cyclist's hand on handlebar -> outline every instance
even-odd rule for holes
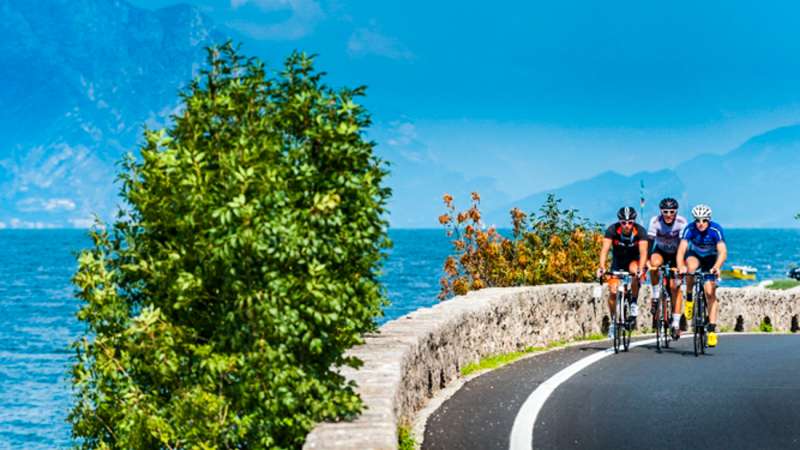
[[[600,279],[602,278],[605,273],[605,269],[601,267],[602,268],[598,268],[596,274],[597,272],[597,278]]]
[[[719,269],[716,267],[712,267],[710,271],[711,274],[715,275],[715,276],[719,274]]]
[[[678,270],[680,274],[684,275],[686,274],[688,270],[687,266],[683,265],[681,265]]]

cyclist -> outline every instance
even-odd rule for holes
[[[717,276],[727,256],[727,250],[722,227],[711,220],[712,214],[711,208],[704,204],[698,204],[692,210],[693,222],[685,227],[677,253],[677,259],[680,273],[684,274],[695,271],[698,267]],[[716,322],[718,307],[716,296],[716,282],[712,280],[704,282],[704,289],[708,304],[708,346],[713,347],[717,346]],[[692,301],[692,295],[693,277],[687,275],[687,311]],[[687,316],[692,316],[687,312]]]
[[[630,316],[628,320],[632,321],[634,328],[638,310],[637,303],[640,273],[640,269],[644,268],[646,263],[648,250],[647,232],[642,226],[636,223],[637,214],[633,207],[621,207],[618,212],[617,216],[619,220],[607,227],[603,240],[600,255],[600,264],[598,270],[598,277],[602,277],[605,272],[608,253],[613,246],[612,271],[627,271],[635,275],[632,285],[632,301],[630,307]],[[613,318],[616,305],[616,296],[617,282],[609,282],[609,294],[608,305]],[[609,329],[609,337],[613,338],[615,332],[613,320]]]
[[[666,263],[672,268],[678,268],[676,256],[683,229],[687,225],[687,221],[683,216],[677,215],[679,204],[674,198],[666,197],[659,202],[660,214],[651,218],[648,229],[648,238],[651,244],[651,253],[649,257],[652,292],[652,312],[654,317],[657,299],[659,298],[661,286],[659,272],[659,268]],[[672,339],[678,339],[680,335],[681,300],[680,291],[674,278],[670,282],[670,290],[674,305],[672,319]]]

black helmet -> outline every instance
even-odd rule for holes
[[[637,216],[636,210],[632,207],[625,206],[619,209],[617,216],[619,220],[635,220]]]
[[[673,209],[677,210],[679,206],[678,202],[674,198],[668,197],[663,199],[662,199],[659,204],[659,208],[662,209]]]

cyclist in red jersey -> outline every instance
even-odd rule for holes
[[[636,223],[637,214],[633,207],[622,207],[617,214],[619,221],[609,226],[605,233],[600,254],[600,264],[597,272],[599,278],[605,273],[608,253],[613,247],[612,271],[627,271],[634,275],[632,286],[632,299],[629,318],[635,327],[635,321],[638,314],[638,307],[637,303],[639,286],[639,279],[646,264],[648,253],[648,246],[647,231],[640,225]],[[610,282],[609,287],[609,294],[608,305],[612,317],[616,307],[616,295],[617,283]],[[613,337],[615,331],[613,321],[609,330],[609,336]]]

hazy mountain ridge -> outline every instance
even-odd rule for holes
[[[800,211],[800,183],[796,182],[800,175],[800,125],[774,129],[750,139],[738,147],[722,155],[703,154],[678,164],[675,168],[654,172],[638,172],[628,176],[613,172],[608,172],[554,189],[537,193],[491,211],[487,216],[487,223],[508,227],[508,211],[515,206],[527,212],[538,210],[549,192],[563,199],[562,206],[578,209],[580,215],[602,223],[614,220],[616,210],[625,204],[639,207],[640,180],[644,181],[646,204],[644,210],[645,219],[656,213],[658,201],[665,196],[676,197],[682,205],[681,213],[687,215],[691,206],[700,202],[708,203],[714,211],[716,220],[728,227],[796,227],[800,225],[793,217]]]
[[[115,164],[124,152],[135,150],[145,123],[152,127],[163,126],[178,106],[178,93],[205,59],[205,46],[225,40],[227,33],[214,25],[195,8],[183,4],[150,12],[122,1],[96,0],[50,1],[45,8],[37,2],[12,0],[0,2],[0,34],[6,38],[0,42],[0,83],[8,87],[0,91],[0,135],[4,137],[0,149],[0,224],[7,226],[62,226],[85,225],[93,212],[109,217],[117,203],[116,190],[111,188],[116,172]]]

